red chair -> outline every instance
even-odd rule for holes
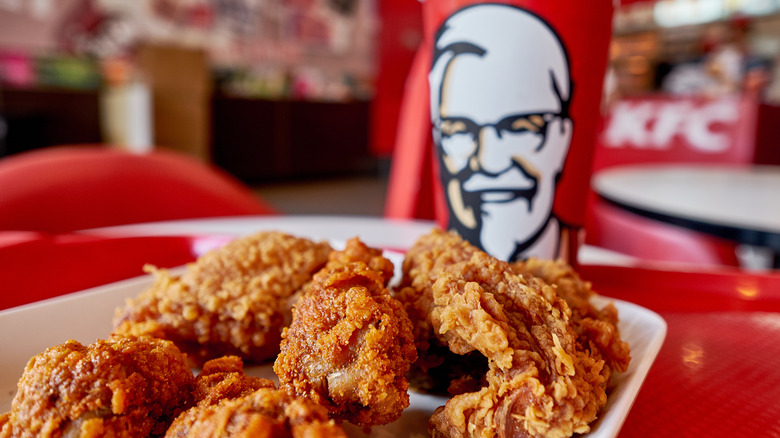
[[[274,209],[262,201],[238,180],[219,169],[178,153],[159,151],[143,154],[136,154],[103,146],[75,146],[39,149],[0,159],[0,230],[30,230],[54,233],[108,226],[155,221],[207,217],[275,214]]]
[[[215,236],[101,236],[72,232],[77,230],[142,222],[207,217],[274,214],[274,210],[238,181],[219,169],[174,152],[155,151],[147,154],[135,154],[103,146],[76,146],[41,149],[0,159],[0,299],[0,310],[144,274],[142,266],[147,263],[162,267],[173,267],[192,261],[200,255],[197,250],[204,243],[214,245]]]
[[[587,243],[648,261],[678,263],[703,266],[740,266],[734,242],[664,223],[629,212],[597,198],[593,200],[589,207],[586,239]]]

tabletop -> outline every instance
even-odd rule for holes
[[[619,166],[597,172],[592,179],[593,190],[604,199],[625,209],[644,216],[714,235],[749,245],[769,247],[780,252],[780,167],[772,166],[743,166],[700,164],[644,164]]]
[[[768,273],[749,273],[733,269],[674,271],[638,266],[585,264],[579,267],[580,273],[602,295],[638,305],[657,313],[667,324],[666,337],[620,430],[620,437],[780,436],[780,341],[780,275]],[[65,270],[87,264],[96,273],[122,261],[128,248],[132,254],[128,259],[133,262],[154,253],[160,263],[181,263],[220,245],[232,238],[264,229],[285,231],[308,237],[341,240],[359,236],[371,245],[402,252],[435,225],[425,221],[389,221],[377,218],[341,217],[249,217],[153,223],[92,230],[78,235],[91,245],[109,242],[92,256],[92,248],[81,257],[63,257],[57,260]],[[27,315],[34,313],[41,322],[64,318],[76,320],[92,317],[89,307],[118,297],[104,295],[105,289],[96,288],[0,312],[0,333],[18,333],[18,324],[31,324]],[[43,322],[14,345],[23,345],[24,355],[37,353],[51,332],[80,334],[83,324],[63,324],[51,329]],[[111,286],[111,290],[125,293],[135,290],[143,279],[130,279]],[[112,315],[101,315],[107,325]],[[0,363],[10,355],[3,353]]]

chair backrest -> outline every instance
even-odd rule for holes
[[[99,146],[68,146],[40,149],[14,155],[0,159],[0,230],[32,230],[50,232],[62,232],[99,227],[153,221],[206,217],[274,214],[275,210],[261,200],[239,181],[220,169],[178,153],[157,150],[143,154],[136,154],[103,145]]]

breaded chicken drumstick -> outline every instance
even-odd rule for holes
[[[280,379],[280,388],[297,395],[308,397],[326,408],[333,418],[349,421],[354,424],[365,427],[390,423],[399,418],[402,411],[409,405],[408,384],[405,374],[416,357],[411,322],[398,301],[391,297],[386,285],[393,272],[393,263],[381,256],[381,251],[367,247],[357,239],[351,239],[344,251],[334,252],[325,268],[314,276],[314,280],[293,309],[293,320],[289,328],[284,331],[280,353],[273,368]]]

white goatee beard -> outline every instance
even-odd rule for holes
[[[552,259],[556,257],[558,252],[560,225],[554,217],[548,222],[539,225],[538,221],[531,223],[528,208],[528,200],[523,197],[512,202],[504,203],[486,203],[482,205],[483,214],[480,235],[480,241],[485,251],[491,255],[505,261],[509,260],[518,245],[524,243],[539,231],[539,226],[546,227],[535,243],[530,246],[523,254],[522,259],[531,256],[546,259]]]

